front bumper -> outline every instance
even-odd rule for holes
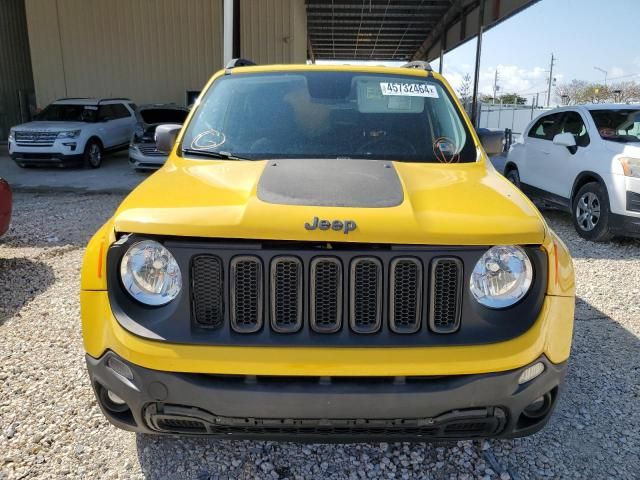
[[[80,146],[79,139],[69,139],[68,141],[56,140],[51,146],[22,146],[17,144],[13,141],[9,143],[9,153],[11,158],[19,164],[30,165],[40,165],[45,166],[50,165],[61,166],[81,163],[83,160],[83,150]]]
[[[157,169],[163,166],[167,159],[167,155],[159,155],[155,154],[151,155],[146,155],[138,148],[137,144],[129,145],[129,161],[132,166],[137,169]]]
[[[151,370],[126,361],[111,351],[99,358],[86,357],[91,381],[103,412],[112,424],[127,430],[148,433],[185,434],[205,434],[228,438],[312,441],[413,440],[487,438],[505,438],[529,435],[538,431],[546,424],[555,405],[566,371],[566,362],[554,365],[544,355],[535,361],[545,364],[543,373],[523,386],[517,382],[525,367],[497,373],[427,377],[288,377],[190,374]],[[533,415],[524,410],[540,397],[544,398],[543,407]],[[107,395],[109,390],[126,402],[125,406],[114,404]]]

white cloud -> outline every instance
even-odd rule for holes
[[[516,93],[530,98],[537,92],[545,92],[548,87],[548,72],[542,67],[537,66],[529,69],[523,68],[516,65],[497,65],[498,77],[499,93]],[[448,66],[445,61],[444,74],[455,90],[461,85],[464,75],[468,73],[473,77],[473,67],[467,64],[449,65]],[[481,94],[493,94],[493,90],[496,67],[488,67],[480,71],[479,90]],[[562,82],[564,77],[561,73],[554,74],[557,83]]]

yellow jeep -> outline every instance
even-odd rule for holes
[[[233,63],[212,77],[183,126],[160,126],[155,134],[159,150],[171,151],[166,165],[135,189],[89,243],[82,268],[81,301],[83,335],[89,376],[104,415],[116,426],[136,432],[313,441],[457,439],[524,436],[542,429],[556,404],[570,353],[575,295],[572,262],[566,248],[527,198],[493,169],[486,154],[500,150],[500,141],[479,138],[447,82],[423,62],[400,67],[290,65],[250,66],[246,61]]]

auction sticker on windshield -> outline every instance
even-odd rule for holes
[[[433,85],[413,83],[389,82],[381,82],[380,87],[383,95],[388,96],[388,95],[401,96],[414,96],[434,98],[439,98],[437,90]]]

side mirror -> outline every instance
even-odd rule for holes
[[[160,152],[169,154],[173,148],[177,137],[183,125],[175,124],[165,124],[157,126],[155,133],[156,149]]]
[[[480,128],[476,130],[480,140],[480,141],[487,155],[492,156],[502,154],[504,149],[503,143],[504,137],[504,132],[500,131],[492,131],[484,128]]]
[[[570,133],[566,132],[564,133],[560,133],[554,136],[553,141],[554,144],[565,147],[570,148],[576,147],[575,136]]]

